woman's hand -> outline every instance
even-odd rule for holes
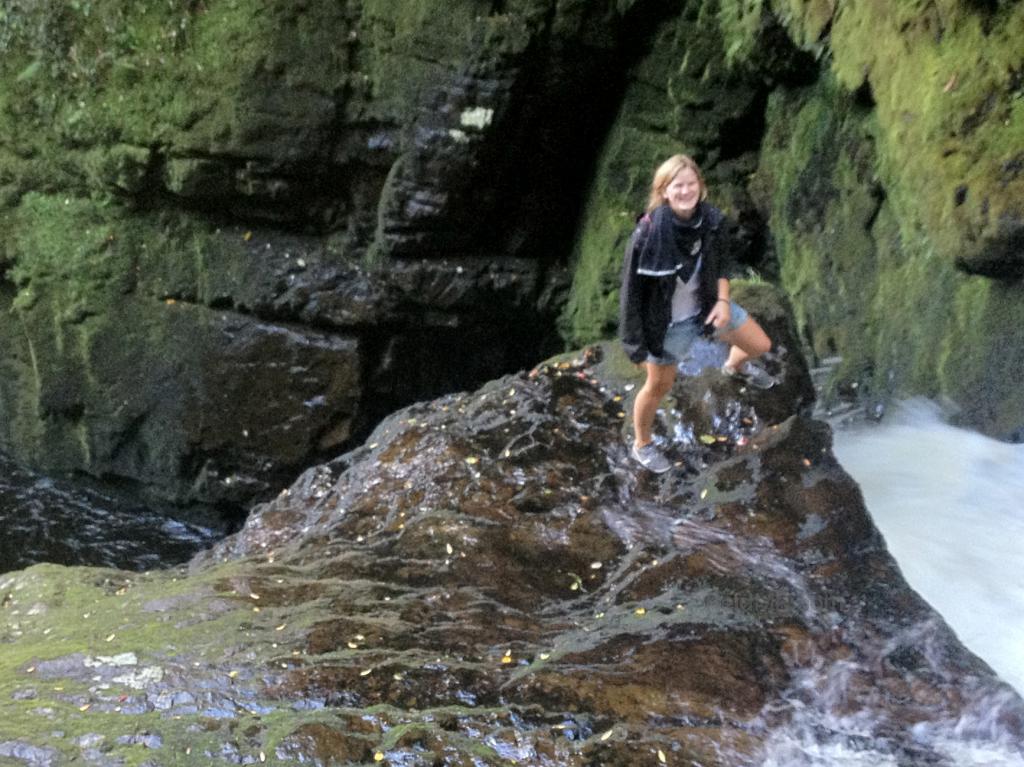
[[[706,324],[710,324],[716,329],[721,329],[727,326],[731,318],[731,307],[729,302],[724,300],[718,299],[707,316]]]

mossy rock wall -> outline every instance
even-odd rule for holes
[[[1017,398],[996,372],[1019,359],[1024,342],[1006,336],[999,315],[1017,316],[1022,202],[1021,38],[1024,5],[1006,2],[857,3],[828,0],[692,0],[687,3],[460,0],[440,14],[431,3],[224,0],[141,3],[0,1],[0,235],[2,364],[0,442],[25,461],[149,483],[162,476],[161,494],[176,498],[247,498],[226,486],[256,488],[339,446],[400,405],[532,364],[563,340],[573,346],[614,333],[621,252],[657,161],[673,151],[689,151],[705,166],[715,201],[731,216],[737,261],[783,281],[811,347],[845,357],[845,372],[881,394],[949,395],[966,406],[972,424],[1009,434],[1021,423]],[[266,412],[299,431],[258,445],[243,398],[272,398]],[[258,362],[238,362],[239,333],[260,336]],[[315,373],[290,363],[315,348]],[[222,414],[224,391],[239,417]],[[977,388],[992,394],[981,412]]]
[[[615,62],[618,28],[630,3],[460,0],[443,8],[422,0],[355,2],[271,0],[175,0],[153,3],[102,0],[1,0],[0,10],[0,291],[0,446],[42,469],[78,470],[140,484],[166,498],[242,504],[369,429],[381,416],[407,403],[522,368],[554,350],[553,318],[567,279],[558,257],[571,239],[577,201],[568,193],[585,173],[586,157],[560,151],[568,142],[593,147],[601,128],[582,107],[614,99],[601,88]],[[519,156],[540,158],[524,168]]]
[[[1020,289],[1024,188],[1020,177],[1024,131],[1020,74],[1024,58],[1018,42],[1024,32],[1024,8],[1018,3],[937,3],[899,5],[871,3],[841,5],[815,45],[828,47],[827,69],[812,90],[774,94],[768,112],[766,137],[755,187],[768,217],[782,265],[783,286],[791,296],[807,341],[820,356],[841,354],[844,363],[837,383],[860,383],[875,400],[918,393],[953,400],[965,422],[1002,437],[1020,438],[1024,432],[1024,401],[1011,381],[1024,358],[1024,338],[1013,330],[1024,306]]]

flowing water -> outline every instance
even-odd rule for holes
[[[97,565],[132,570],[144,570],[184,562],[222,537],[222,532],[177,520],[121,493],[87,486],[84,482],[50,478],[25,469],[0,454],[0,563],[0,572],[15,570],[41,562],[75,565]]]
[[[984,660],[1005,680],[1024,695],[1024,458],[1024,445],[1003,443],[947,424],[936,404],[917,400],[904,403],[878,425],[868,424],[836,431],[834,450],[840,462],[859,484],[868,508],[909,584],[942,614],[964,644]]]

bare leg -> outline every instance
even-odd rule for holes
[[[646,380],[643,386],[636,396],[634,403],[633,415],[636,447],[640,447],[651,442],[653,438],[652,431],[657,409],[661,401],[671,388],[676,376],[676,365],[661,365],[648,362],[643,363],[646,371]]]
[[[771,350],[771,341],[759,324],[752,318],[748,318],[740,327],[732,331],[723,331],[718,334],[720,339],[730,344],[729,355],[725,364],[732,370],[738,370],[740,366],[748,360],[756,358]]]

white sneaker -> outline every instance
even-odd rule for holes
[[[738,370],[723,364],[721,370],[722,373],[746,384],[759,389],[769,389],[776,385],[777,380],[762,368],[748,362],[744,362]]]
[[[665,456],[651,443],[638,447],[634,444],[630,452],[631,457],[643,466],[643,467],[656,474],[660,474],[666,472],[671,468],[671,464]]]

